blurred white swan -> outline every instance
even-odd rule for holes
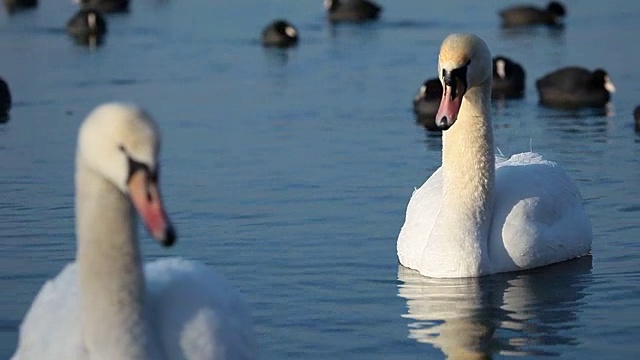
[[[149,115],[135,107],[114,103],[100,106],[91,113],[80,128],[76,157],[76,232],[78,245],[76,262],[67,265],[59,275],[45,284],[35,299],[20,328],[19,343],[13,360],[46,359],[167,359],[250,359],[255,357],[255,342],[249,314],[244,301],[232,285],[205,265],[177,258],[164,259],[148,263],[142,268],[136,232],[134,207],[139,213],[151,235],[165,246],[171,246],[176,237],[163,208],[158,185],[158,168],[159,134]]]

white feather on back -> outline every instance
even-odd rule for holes
[[[164,351],[165,359],[252,359],[256,357],[254,340],[251,323],[245,302],[233,285],[208,267],[199,263],[178,258],[168,258],[147,263],[144,268],[147,284],[145,310],[150,321],[149,327],[156,335],[156,342]],[[37,359],[89,359],[84,352],[81,338],[80,303],[78,287],[78,275],[76,263],[69,263],[57,277],[47,282],[36,297],[21,326],[20,337],[20,351],[12,360]]]

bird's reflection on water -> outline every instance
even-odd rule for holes
[[[422,276],[417,272],[400,266],[398,271],[399,287],[399,296],[406,299],[408,312],[401,315],[408,319],[409,337],[419,342],[430,344],[444,352],[449,359],[490,359],[494,354],[509,355],[540,355],[556,356],[561,354],[553,351],[553,345],[577,345],[578,341],[570,336],[570,329],[576,326],[576,318],[582,300],[591,281],[592,257],[586,256],[581,258],[524,272],[500,274],[478,278],[448,279],[435,279]]]

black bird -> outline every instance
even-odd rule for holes
[[[530,5],[519,5],[507,8],[499,12],[499,16],[502,18],[502,27],[513,27],[535,25],[559,26],[563,23],[561,21],[566,15],[566,9],[562,3],[555,1],[551,1],[545,9]]]
[[[493,60],[492,98],[501,98],[508,99],[521,98],[524,96],[525,82],[526,75],[522,66],[510,59],[503,56],[496,56]]]
[[[634,117],[635,127],[635,131],[640,133],[640,106],[637,106],[634,111]]]
[[[266,47],[278,47],[282,48],[295,46],[298,43],[299,37],[297,29],[286,20],[279,19],[272,22],[263,29],[262,36],[262,44]]]
[[[38,0],[3,0],[6,8],[9,13],[16,11],[27,9],[31,9],[37,7],[38,3]]]
[[[8,121],[8,114],[11,107],[12,103],[11,95],[7,84],[4,79],[0,78],[0,123]]]
[[[380,6],[368,0],[325,0],[324,5],[327,12],[328,19],[332,22],[364,22],[378,19],[382,10]]]
[[[536,86],[541,104],[552,107],[572,109],[581,108],[595,108],[604,107],[609,101],[611,97],[611,93],[615,92],[615,87],[608,75],[603,69],[597,69],[592,72],[586,69],[578,67],[567,67],[555,71],[544,76],[536,81]]]
[[[92,9],[97,10],[103,13],[124,12],[128,11],[129,7],[129,0],[76,0],[80,4],[82,9]]]
[[[443,92],[443,88],[439,79],[433,78],[425,81],[419,90],[413,101],[413,110],[416,117],[416,122],[419,123],[428,130],[433,131],[440,131],[440,129],[435,122],[435,117],[438,111]]]
[[[107,27],[106,20],[100,12],[94,9],[81,9],[71,17],[66,26],[68,33],[75,38],[78,43],[91,45],[92,44],[101,44],[104,36],[107,32]]]

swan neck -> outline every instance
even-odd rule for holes
[[[447,223],[442,225],[445,239],[449,244],[448,248],[452,249],[451,257],[460,254],[471,254],[462,262],[455,262],[464,264],[465,268],[459,270],[461,274],[478,275],[487,259],[487,246],[493,203],[493,192],[495,165],[490,109],[491,79],[482,84],[469,89],[463,98],[458,118],[452,127],[443,134],[443,157],[442,161],[443,175],[443,200],[442,217]]]
[[[128,197],[103,177],[78,161],[76,176],[76,228],[78,245],[77,252],[77,260],[79,268],[80,296],[82,311],[82,333],[84,345],[91,358],[108,359],[147,359],[146,327],[143,315],[143,297],[145,287],[136,235],[136,224],[133,209]]]

